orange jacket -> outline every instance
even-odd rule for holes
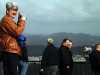
[[[20,56],[21,52],[21,49],[19,45],[18,44],[17,39],[16,41],[17,36],[19,36],[23,31],[25,27],[25,21],[21,19],[19,20],[17,24],[16,23],[12,18],[6,15],[6,16],[3,17],[0,23],[0,45],[3,49],[3,50],[7,52],[19,54]]]

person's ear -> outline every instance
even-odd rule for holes
[[[8,10],[6,10],[6,14],[8,14]]]
[[[63,46],[66,46],[66,43],[64,41]]]

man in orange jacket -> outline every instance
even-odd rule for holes
[[[18,11],[18,6],[14,3],[8,2],[6,5],[6,14],[2,19],[0,23],[0,47],[2,47],[4,55],[4,75],[18,75],[17,67],[19,59],[19,57],[21,54],[21,49],[19,45],[18,44],[17,40],[16,40],[18,36],[22,33],[25,27],[25,17],[23,17],[23,16],[19,14],[18,16],[18,20],[17,24],[14,20],[14,17],[17,15]]]

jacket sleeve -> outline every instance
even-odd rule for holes
[[[69,51],[66,52],[64,49],[62,52],[62,55],[64,66],[71,66],[69,67],[73,68],[73,64],[72,53]]]
[[[41,62],[41,68],[45,69],[47,65],[48,55],[48,51],[46,49],[48,48],[46,48],[43,53],[42,59]]]
[[[4,18],[2,23],[3,23],[4,26],[8,33],[12,35],[16,36],[20,35],[23,31],[25,26],[25,21],[20,19],[18,22],[18,24],[17,24],[10,18]]]
[[[91,68],[94,69],[95,68],[97,63],[95,62],[97,62],[95,56],[93,52],[89,55],[89,59],[91,66]]]

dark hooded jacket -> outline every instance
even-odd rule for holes
[[[44,68],[48,66],[57,65],[59,65],[59,53],[57,48],[52,44],[48,44],[43,53],[41,64],[41,67]]]
[[[28,61],[27,46],[26,43],[26,37],[25,36],[21,34],[22,35],[19,35],[17,39],[18,43],[21,48],[21,52],[20,59],[26,62]]]
[[[96,50],[92,51],[93,52],[89,55],[89,59],[91,64],[92,71],[93,71],[97,72],[95,71],[100,72],[100,51],[97,51]]]
[[[59,65],[60,69],[61,72],[66,71],[72,71],[73,67],[73,63],[72,54],[70,50],[69,49],[69,48],[62,46],[61,46],[59,50],[60,56],[60,67]],[[68,65],[70,68],[67,68]],[[63,75],[62,72],[61,74]],[[65,74],[64,73],[64,75],[65,75]]]

